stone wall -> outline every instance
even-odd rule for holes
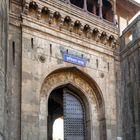
[[[118,36],[117,32],[117,28],[113,25],[96,17],[92,16],[77,9],[59,1],[57,3],[53,0],[45,1],[34,0],[38,5],[37,11],[35,11],[33,6],[28,4],[32,1],[27,0],[24,8],[22,5],[21,0],[11,0],[10,7],[9,37],[8,60],[8,100],[8,106],[9,116],[7,124],[8,129],[7,132],[7,140],[45,140],[47,137],[47,122],[41,120],[46,117],[47,117],[47,110],[41,110],[47,108],[47,97],[45,100],[41,100],[41,88],[43,84],[46,89],[48,84],[45,85],[45,79],[52,73],[59,69],[63,69],[67,68],[70,70],[74,68],[85,74],[78,78],[76,76],[72,79],[65,79],[65,72],[61,75],[64,80],[63,84],[70,82],[75,82],[76,80],[81,84],[87,85],[83,81],[88,75],[91,79],[88,82],[94,83],[100,92],[97,93],[101,95],[104,103],[104,110],[97,111],[100,114],[104,113],[104,118],[102,114],[97,117],[95,102],[99,102],[99,100],[95,101],[94,97],[89,98],[90,102],[92,115],[91,116],[92,123],[91,132],[91,139],[108,140],[116,140],[117,134],[116,101],[116,96],[115,89],[116,79],[115,72],[116,66],[119,62],[116,58],[115,50],[116,44],[116,40]],[[82,67],[71,63],[65,62],[63,56],[66,52],[71,55],[78,57],[83,58],[87,61],[86,67]],[[49,8],[51,12],[48,19],[47,15],[40,15],[45,5]],[[64,26],[64,19],[69,16],[72,20],[72,22],[68,28]],[[78,32],[74,30],[74,24],[79,20],[82,25]],[[53,17],[57,10],[61,15],[61,19],[59,23]],[[56,76],[57,80],[52,79],[52,85],[55,84],[52,88],[60,82]],[[85,29],[89,23],[90,30],[85,34]],[[97,89],[94,89],[92,97]],[[99,129],[103,130],[100,135]],[[100,127],[98,121],[100,120],[101,120]],[[97,35],[92,35],[93,31]],[[49,94],[48,89],[45,94]],[[41,113],[44,113],[42,118]]]
[[[102,42],[97,42],[76,34],[64,31],[64,30],[60,31],[57,25],[48,25],[40,20],[36,19],[36,17],[28,15],[23,15],[22,34],[22,110],[21,114],[22,118],[21,124],[22,132],[21,136],[23,140],[32,139],[36,140],[40,138],[44,140],[47,136],[47,131],[46,120],[45,116],[47,116],[47,99],[41,101],[41,88],[43,84],[46,77],[50,74],[54,72],[59,69],[71,68],[73,67],[80,70],[92,79],[91,81],[100,89],[100,93],[103,97],[105,105],[105,118],[101,118],[102,122],[106,121],[106,126],[101,126],[105,131],[106,135],[99,135],[99,131],[94,131],[94,125],[91,131],[91,139],[112,140],[116,140],[117,135],[116,120],[116,106],[115,83],[115,61],[116,61],[114,53],[115,50],[107,45],[102,44]],[[86,59],[87,61],[86,67],[83,67],[70,63],[64,61],[63,54],[67,52],[71,55]],[[60,80],[52,80],[57,87],[57,82],[59,85],[61,78],[60,76]],[[98,122],[93,115],[90,120],[95,121],[93,124],[95,124]],[[43,119],[44,117],[45,121],[41,121],[42,117],[41,114],[43,108],[44,110]],[[67,81],[71,82],[70,79],[66,79],[62,84],[67,84]],[[81,81],[87,76],[81,75],[81,80],[77,81]],[[91,107],[91,110],[94,112],[95,107]],[[116,34],[111,31],[108,32],[113,33],[116,37]],[[95,100],[92,100],[90,104],[92,106],[92,102]],[[65,77],[65,73],[61,77]],[[51,84],[49,81],[47,85]],[[75,77],[72,79],[76,79],[76,75]],[[41,110],[39,109],[41,105]]]
[[[7,125],[6,127],[7,110],[6,103],[7,103],[6,96],[7,91],[6,84],[6,76],[7,66],[6,62],[8,41],[7,35],[8,37],[8,1],[6,0],[1,0],[0,3],[0,18],[1,16],[0,21],[0,139],[3,140],[6,135],[6,129]]]
[[[21,30],[20,28],[13,25],[10,25],[9,28],[9,40],[8,57],[8,92],[9,96],[8,105],[10,116],[8,120],[9,132],[9,139],[12,140],[19,140],[20,138],[20,131],[21,127],[20,123],[21,119],[21,111],[20,113],[21,107]]]
[[[74,7],[59,1],[52,0],[44,1],[34,0],[34,3],[30,0],[26,0],[23,7],[23,0],[11,0],[9,5],[7,0],[0,0],[0,84],[0,140],[45,140],[47,137],[47,100],[52,89],[63,84],[72,84],[84,93],[89,102],[89,111],[87,115],[90,116],[91,124],[89,139],[104,140],[140,140],[140,96],[139,92],[140,88],[140,29],[140,16],[124,31],[121,41],[120,60],[115,49],[118,36],[116,27],[109,23]],[[72,63],[64,62],[64,53],[87,60],[86,66],[82,67]],[[101,109],[97,109],[100,102],[101,97],[103,105]],[[57,75],[56,70],[64,70],[61,74]],[[10,8],[10,13],[8,17],[8,7]],[[65,71],[68,68],[69,74]],[[48,81],[48,77],[52,77]],[[43,92],[45,96],[41,96]],[[70,17],[71,22],[68,22]],[[76,28],[80,25],[80,28]],[[48,11],[50,12],[48,16]]]
[[[9,46],[7,52],[7,70],[8,68],[7,74],[7,78],[8,100],[8,104],[9,116],[7,122],[8,131],[7,132],[8,136],[7,140],[20,140],[21,138],[21,52],[22,48],[21,45],[22,41],[21,32],[21,26],[20,28],[21,23],[21,19],[20,15],[22,11],[22,0],[12,0],[10,1],[9,12],[10,10],[9,19],[9,35],[8,33],[9,41]]]
[[[120,122],[122,122],[122,134],[123,140],[139,140],[140,138],[140,133],[139,135],[140,129],[140,112],[139,108],[140,102],[140,91],[139,93],[140,87],[140,61],[140,16],[139,16],[127,27],[123,33],[123,35],[121,38],[121,51],[120,49],[121,57],[121,81],[119,81],[121,85],[120,86],[121,88],[119,98],[120,102],[118,106],[118,107],[121,112]]]

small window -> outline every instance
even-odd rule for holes
[[[107,0],[103,0],[103,5],[102,9],[103,17],[104,19],[109,21],[112,22],[113,22],[113,17],[112,4]]]
[[[130,32],[126,33],[125,38],[125,45],[128,45],[131,41],[132,43],[133,38],[131,30]]]

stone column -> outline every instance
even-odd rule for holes
[[[99,15],[102,20],[103,17],[102,13],[102,9],[103,3],[102,5],[102,0],[98,0],[99,8]]]
[[[115,11],[113,11],[113,21],[112,21],[115,26],[116,22],[115,16],[115,14],[116,16]]]
[[[84,7],[83,5],[84,11],[87,11],[87,0],[84,0]]]

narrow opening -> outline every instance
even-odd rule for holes
[[[125,45],[128,45],[131,41],[132,43],[133,38],[132,33],[130,30],[127,34],[126,32],[125,39]]]
[[[128,72],[130,78],[130,69],[131,67],[129,57],[128,60]]]
[[[53,140],[64,140],[64,124],[63,117],[61,117],[59,118],[54,121],[53,128]]]
[[[132,41],[132,33],[129,37],[129,40]]]
[[[117,71],[115,74],[117,80],[118,73],[117,75]]]
[[[96,59],[96,66],[98,69],[98,59]]]
[[[108,72],[109,70],[109,61],[108,63]]]
[[[92,13],[94,9],[94,2],[92,1],[87,1],[87,10]]]
[[[34,46],[33,39],[33,38],[31,38],[31,44],[32,50]]]
[[[13,59],[13,65],[15,65],[15,42],[13,41],[12,45],[12,49]]]
[[[50,55],[52,55],[52,44],[50,44]]]
[[[107,0],[103,0],[103,9],[102,7],[103,18],[111,22],[113,22],[113,14],[112,7],[111,3]]]
[[[99,6],[97,1],[95,0],[90,1],[92,0],[88,0],[87,3],[87,9],[90,13],[94,13],[93,14],[98,16],[99,15],[99,11],[98,13],[99,9]]]
[[[63,89],[57,89],[53,91],[52,92],[50,95],[48,102],[48,140],[63,140],[58,133],[63,132],[62,120],[59,119],[62,118],[63,118]],[[58,123],[62,124],[61,125],[61,127],[58,126]],[[58,122],[57,120],[58,118]],[[62,134],[61,136],[63,136]]]

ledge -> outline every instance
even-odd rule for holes
[[[96,23],[96,20],[93,20],[91,17],[91,19],[88,23],[88,18],[83,19],[82,17],[83,17],[88,14],[82,11],[78,10],[77,15],[74,16],[72,13],[72,15],[68,14],[69,13],[64,11],[66,10],[60,11],[62,10],[59,11],[60,8],[55,11],[56,10],[56,6],[52,6],[53,5],[53,1],[52,3],[46,6],[46,3],[42,3],[39,1],[35,0],[28,3],[26,3],[24,9],[24,14],[22,14],[22,16],[27,14],[28,18],[34,19],[33,18],[40,23],[44,24],[48,24],[48,25],[53,27],[59,29],[60,33],[62,30],[66,30],[75,34],[75,36],[80,36],[85,38],[92,39],[97,42],[99,42],[104,45],[109,46],[112,48],[116,48],[117,45],[116,45],[118,37],[117,30],[118,29],[113,26],[111,27],[105,26],[103,21],[101,20],[100,19],[100,23]],[[81,12],[81,15],[83,14],[86,14],[80,17],[78,17],[78,12]],[[69,5],[62,2],[58,2],[61,3],[62,3],[66,5],[70,8],[74,8]],[[67,11],[73,11],[67,9]],[[58,6],[61,7],[63,6]],[[67,19],[68,17],[68,21]]]

